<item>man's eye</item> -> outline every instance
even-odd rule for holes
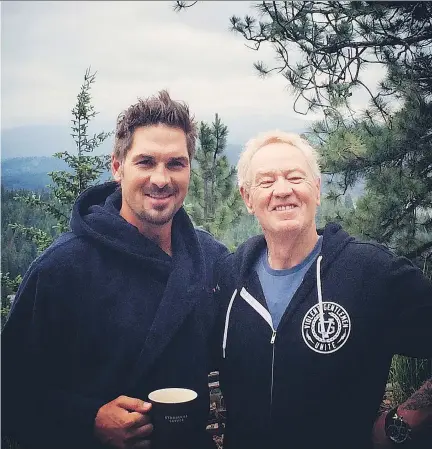
[[[148,166],[150,166],[152,163],[153,162],[149,159],[143,159],[138,162],[139,165]]]
[[[299,177],[295,176],[297,177],[290,177],[289,176],[288,181],[295,184],[301,183],[304,179],[303,177]]]
[[[262,187],[268,187],[272,185],[274,181],[271,179],[262,179],[261,181],[260,179],[259,185]]]
[[[168,167],[171,168],[180,168],[185,166],[185,164],[181,161],[172,161],[168,163]]]

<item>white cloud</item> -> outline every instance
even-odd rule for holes
[[[100,119],[114,121],[119,112],[136,101],[137,97],[145,97],[167,87],[174,98],[187,101],[198,119],[210,120],[217,111],[229,126],[234,139],[246,139],[247,133],[263,130],[259,129],[249,131],[251,127],[262,128],[270,126],[274,119],[275,126],[304,127],[313,117],[303,117],[292,110],[293,98],[286,90],[287,82],[279,75],[262,80],[255,73],[252,63],[258,59],[273,60],[272,48],[263,48],[259,53],[249,50],[240,36],[229,32],[229,17],[233,14],[242,15],[248,11],[250,2],[202,2],[189,10],[178,13],[172,11],[172,2],[2,2],[2,126],[7,127],[38,123],[67,123],[86,67],[90,65],[99,72],[92,92],[96,109],[100,112]]]

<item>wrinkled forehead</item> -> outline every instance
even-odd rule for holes
[[[249,164],[248,177],[249,181],[253,181],[258,176],[263,173],[290,172],[297,171],[313,176],[313,171],[307,158],[303,151],[296,147],[290,144],[277,142],[278,143],[271,143],[260,148],[252,157]]]

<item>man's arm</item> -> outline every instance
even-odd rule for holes
[[[414,393],[403,403],[398,406],[396,410],[397,415],[408,425],[410,429],[408,438],[406,443],[396,444],[389,437],[386,432],[386,419],[388,422],[388,416],[392,411],[385,412],[378,417],[373,428],[373,441],[375,449],[387,449],[399,447],[410,447],[411,442],[413,447],[422,447],[420,444],[427,441],[432,442],[432,378],[424,383],[419,390]]]
[[[432,358],[432,281],[424,276],[420,269],[412,264],[409,260],[403,257],[395,257],[392,262],[386,282],[389,287],[390,306],[393,313],[388,313],[387,333],[390,353],[421,358]]]
[[[392,302],[392,310],[396,313],[388,315],[389,319],[387,326],[387,332],[389,347],[392,354],[399,354],[412,357],[427,358],[432,358],[432,282],[424,276],[422,272],[404,257],[393,257],[386,282],[389,287],[389,296]],[[408,442],[399,444],[392,442],[385,432],[386,422],[388,426],[393,422],[392,417],[396,415],[394,431],[399,423],[397,415],[413,428],[409,436],[419,440],[425,437],[432,441],[432,421],[432,379],[428,379],[410,398],[395,409],[380,415],[375,422],[373,430],[373,439],[375,448],[383,449],[400,446],[410,447]]]
[[[52,331],[51,322],[48,317],[51,304],[43,304],[48,296],[44,290],[46,282],[41,282],[37,269],[31,269],[25,276],[15,299],[12,309],[2,332],[2,434],[10,437],[27,447],[48,449],[61,448],[82,449],[97,446],[98,440],[114,447],[143,448],[149,443],[141,440],[152,432],[147,413],[151,406],[136,399],[121,397],[105,404],[106,400],[62,389],[54,386],[55,374],[52,370],[56,363],[55,354],[51,355],[46,346],[49,340],[60,336]],[[56,311],[53,319],[61,319]]]

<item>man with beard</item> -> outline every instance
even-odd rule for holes
[[[214,261],[228,250],[205,231],[195,229],[182,206],[188,189],[196,137],[196,126],[187,105],[172,100],[165,90],[157,96],[138,101],[118,117],[111,170],[116,181],[90,188],[77,199],[72,212],[71,231],[59,237],[30,267],[21,284],[2,335],[3,365],[2,380],[3,410],[3,434],[8,434],[28,448],[80,449],[106,447],[138,449],[150,447],[152,428],[149,416],[150,404],[146,402],[149,392],[166,387],[190,388],[198,393],[199,416],[187,449],[214,447],[210,436],[205,432],[209,408],[207,375],[209,371],[208,333],[212,327],[215,309],[212,300],[212,269]]]

